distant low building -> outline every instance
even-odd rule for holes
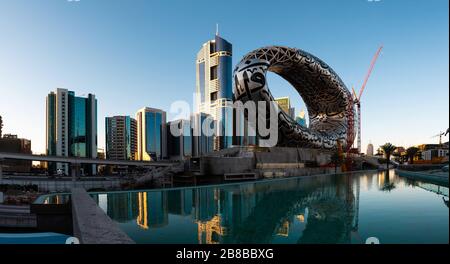
[[[438,149],[442,147],[440,144],[420,144],[422,145],[418,145],[419,150],[423,152],[424,151],[435,149]]]
[[[431,149],[423,151],[422,152],[422,159],[425,160],[429,161],[433,160],[437,158],[443,158],[448,156],[449,154],[449,150],[447,149]]]
[[[32,154],[31,147],[31,140],[16,137],[18,135],[5,134],[0,140],[0,152],[13,153],[28,154]],[[31,171],[32,165],[32,161],[8,160],[2,162],[3,172],[8,172],[15,173],[13,172],[23,173],[27,173]]]

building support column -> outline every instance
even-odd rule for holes
[[[80,175],[80,166],[81,168],[80,164],[76,163],[70,163],[70,168],[72,180],[72,182],[75,182]]]
[[[0,182],[3,178],[3,163],[4,159],[1,159],[0,157]]]

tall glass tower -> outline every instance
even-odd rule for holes
[[[167,142],[166,119],[166,112],[162,110],[153,108],[146,107],[139,110],[136,115],[137,125],[137,159],[147,161],[167,158]]]
[[[47,155],[54,156],[97,158],[97,101],[94,94],[89,94],[87,98],[81,97],[76,97],[74,92],[66,89],[58,88],[55,92],[51,92],[47,97],[46,102],[46,149]],[[68,175],[69,171],[68,165],[63,163],[49,163],[49,171],[53,173],[60,169]],[[82,168],[85,174],[96,175],[96,165],[84,165]]]
[[[210,115],[214,119],[215,123],[214,150],[218,150],[230,147],[232,143],[233,126],[232,95],[232,45],[216,33],[215,39],[205,42],[197,55],[196,66],[196,93],[195,112]]]
[[[137,123],[135,119],[128,116],[115,116],[111,117],[105,117],[106,155],[107,159],[118,160],[135,160],[137,151]]]

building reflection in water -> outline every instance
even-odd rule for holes
[[[55,205],[67,204],[70,200],[70,195],[66,195],[64,194],[58,195],[58,194],[56,195],[52,195],[44,198],[42,202],[44,204],[57,204]]]
[[[395,175],[395,174],[389,171],[379,171],[378,174],[378,188],[379,190],[389,192],[395,189],[396,187],[396,183],[398,180],[398,179]]]
[[[135,222],[137,227],[142,230],[146,230],[166,228],[179,228],[174,224],[169,223],[170,215],[183,217],[176,220],[196,226],[198,243],[202,244],[233,243],[270,243],[277,237],[300,243],[351,243],[358,234],[359,195],[361,180],[366,189],[374,179],[340,175],[333,177],[300,178],[281,181],[250,183],[217,187],[211,187],[148,192],[139,192],[108,194],[107,205],[107,214],[114,220],[120,223]],[[384,175],[378,175],[379,184],[386,179]],[[295,227],[301,226],[301,231]]]
[[[222,220],[220,215],[215,215],[211,220],[202,222],[200,221],[197,222],[198,228],[198,243],[201,244],[218,244],[222,242],[221,238],[227,235],[227,228],[221,225]]]
[[[168,207],[167,192],[138,192],[138,215],[136,221],[137,225],[143,229],[154,228],[159,228],[168,225]]]

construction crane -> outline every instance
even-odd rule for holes
[[[446,136],[449,132],[449,130],[448,128],[446,132],[442,132],[442,131],[438,134],[431,137],[431,138],[435,138],[439,137],[439,145],[442,145],[442,136]]]
[[[357,95],[355,90],[352,86],[353,97],[354,97],[353,101],[357,108],[357,145],[358,153],[361,153],[361,98],[367,84],[369,78],[372,72],[376,62],[383,48],[382,44],[378,49],[372,60],[364,81],[362,86],[359,92],[359,95]]]

